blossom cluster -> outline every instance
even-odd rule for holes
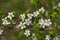
[[[18,25],[17,24],[16,28],[21,29],[25,29],[26,28],[26,24],[27,26],[32,25],[32,18],[35,17],[35,18],[39,16],[37,15],[40,15],[40,12],[44,13],[45,11],[44,7],[41,7],[40,9],[32,13],[27,14],[27,19],[25,14],[20,14],[19,18],[23,21],[20,21]],[[11,22],[6,19],[8,19],[12,20],[12,19],[14,16],[13,12],[9,12],[7,17],[3,18],[2,21],[3,21],[2,24],[5,25],[11,24]],[[50,26],[52,23],[49,18],[47,21],[47,19],[45,20],[41,19],[40,18],[39,23],[44,29],[45,27],[46,26]],[[26,36],[27,38],[30,34],[30,30],[25,30],[24,36],[25,34]]]
[[[32,25],[32,23],[31,19],[34,17],[38,17],[39,14],[40,16],[40,12],[44,13],[45,11],[44,7],[41,7],[40,9],[32,13],[27,14],[27,18],[28,17],[27,19],[25,14],[21,14],[19,17],[22,21],[21,20],[17,26],[15,27],[19,29],[19,28],[22,29],[26,28],[26,24],[27,26]],[[52,24],[51,20],[49,19],[41,19],[43,18],[39,19],[38,23],[42,26],[41,27],[45,28],[45,26],[51,26]],[[9,12],[7,17],[3,18],[2,20],[3,22],[2,23],[3,25],[7,25],[11,23],[6,19],[12,19],[14,16],[13,12]],[[31,30],[25,30],[24,36],[25,34],[26,36],[27,37],[31,34],[30,31]],[[48,39],[48,35],[46,35],[46,39]]]
[[[23,21],[19,21],[21,22],[15,27],[18,28],[22,29],[26,28],[26,24],[27,26],[32,25],[32,21],[30,20],[34,17],[37,17],[40,13],[40,12],[44,13],[45,11],[44,7],[41,7],[40,9],[32,13],[27,14],[27,18],[28,17],[27,19],[25,14],[22,14],[18,17]],[[30,30],[26,30],[24,34],[26,35],[27,38],[30,34]]]
[[[46,20],[41,19],[40,18],[39,23],[44,29],[45,27],[46,26],[51,26],[52,22],[51,23],[50,19],[44,19]]]
[[[22,29],[20,30],[24,29],[25,30],[24,34],[27,38],[28,37],[31,35],[31,30],[25,28],[28,26],[29,27],[31,25],[33,25],[32,20],[33,18],[37,18],[39,14],[40,16],[41,12],[43,15],[44,11],[46,14],[44,15],[48,16],[48,12],[43,8],[45,7],[41,7],[40,9],[32,13],[30,13],[26,15],[25,13],[21,14],[20,14],[19,18],[23,21],[20,21],[18,25],[17,24],[16,29]],[[53,24],[52,23],[51,19],[44,19],[42,18],[36,21],[38,21],[38,25],[39,23],[42,28],[49,27]],[[3,25],[7,25],[11,24],[10,20],[9,22],[8,19],[11,20],[12,20],[14,16],[13,12],[9,12],[7,16],[1,20],[4,21],[2,23]],[[50,38],[50,35],[44,35],[47,37],[44,39],[49,40],[50,40],[51,36]],[[2,35],[3,31],[4,30],[0,29],[0,35]],[[34,35],[33,39],[31,40],[38,40],[35,36],[34,34],[33,37]],[[54,37],[53,40],[59,40],[58,37]],[[57,8],[57,6],[55,6],[54,5],[53,10]],[[60,3],[58,3],[58,7],[60,7]],[[26,17],[27,15],[27,19]]]
[[[30,34],[30,30],[25,30],[25,33],[24,33],[26,36],[27,38]]]
[[[3,22],[2,23],[3,25],[7,25],[11,23],[7,20],[10,19],[12,20],[13,16],[14,18],[13,12],[9,12],[7,17],[3,18],[2,20]]]

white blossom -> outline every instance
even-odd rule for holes
[[[41,7],[41,11],[45,12],[43,11],[45,11],[44,7]]]
[[[2,19],[3,22],[2,23],[3,25],[7,25],[11,23],[9,21],[8,23],[7,17],[6,17]]]
[[[32,19],[33,15],[34,14],[29,13],[31,14],[27,14],[28,18],[31,19]]]
[[[25,18],[25,14],[22,14],[19,16],[22,20],[23,22]]]
[[[2,21],[7,20],[7,17],[6,17],[2,19]]]
[[[35,35],[35,33],[32,33],[32,39]]]
[[[58,39],[60,38],[57,37],[53,38],[53,40],[60,40]]]
[[[60,7],[60,1],[58,4],[58,7]]]
[[[33,16],[36,17],[39,15],[39,11],[35,11],[37,12],[33,12]]]
[[[53,6],[53,10],[57,8],[57,6]]]
[[[52,23],[49,18],[48,20],[47,20],[45,20],[45,24],[43,25],[50,26]]]
[[[50,35],[46,35],[46,39],[45,37],[46,40],[50,40]]]
[[[11,23],[6,20],[5,19],[2,23],[3,25],[7,25]]]
[[[0,29],[0,35],[2,35],[3,30]]]
[[[13,12],[9,12],[7,17],[10,19],[13,19],[11,18],[15,16],[14,15]]]
[[[41,25],[42,28],[45,28],[45,25]]]
[[[16,27],[22,29],[26,28],[25,23],[20,22],[18,26]]]
[[[32,23],[30,19],[25,19],[26,26],[27,25],[31,25]]]
[[[60,36],[58,36],[60,35],[56,36],[52,39],[55,40],[60,40]]]
[[[39,12],[45,13],[43,12],[45,11],[44,7],[41,7],[39,10]]]
[[[41,9],[39,9],[39,12],[41,12]]]
[[[41,18],[39,21],[40,26],[41,25],[44,25],[44,20]]]
[[[32,40],[38,40],[35,36]]]
[[[40,24],[42,28],[45,28],[44,21],[42,18],[39,20],[39,24]]]
[[[2,24],[5,25],[12,24],[6,19],[10,18],[8,19],[12,19],[13,16],[14,18],[13,12],[9,12],[7,17],[6,17],[1,20],[3,21]]]
[[[45,16],[49,17],[48,16],[48,12],[46,10]]]
[[[30,34],[30,30],[25,30],[24,36],[25,34],[27,38]]]
[[[39,23],[44,29],[45,27],[46,26],[51,26],[52,22],[51,23],[50,19],[44,19],[46,20],[41,19],[40,18]]]

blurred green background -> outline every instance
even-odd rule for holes
[[[7,15],[7,13],[12,11],[15,12],[16,17],[15,21],[18,17],[16,16],[23,13],[27,13],[31,12],[31,13],[37,10],[42,7],[43,7],[47,10],[52,11],[53,9],[53,5],[56,5],[59,1],[60,3],[60,0],[0,0],[0,15],[1,13],[1,12],[5,14],[3,15]],[[0,36],[0,40],[31,40],[31,37],[26,38],[23,34],[24,34],[24,30],[18,31],[11,29],[13,30],[6,30],[4,31],[2,36]],[[38,34],[39,33],[38,29],[37,32],[38,32],[37,35],[36,35],[39,39],[40,36],[39,35],[41,35],[42,39],[40,40],[45,40],[43,39],[44,37],[44,32],[43,35],[41,31],[41,33],[42,34]],[[54,34],[52,32],[54,31],[50,32],[50,34]],[[1,27],[1,23],[0,24]],[[1,22],[1,19],[0,21]],[[58,34],[58,31],[57,32]]]

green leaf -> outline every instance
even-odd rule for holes
[[[33,38],[29,37],[25,40],[33,40],[31,39]]]
[[[22,30],[19,32],[18,39],[19,40],[23,40],[24,36],[24,30]]]
[[[26,14],[30,12],[30,8],[27,8],[24,13]]]
[[[40,27],[40,25],[34,21],[33,24],[33,25],[35,29],[39,29]]]
[[[17,40],[17,37],[15,36],[11,36],[12,40]]]
[[[7,29],[8,31],[9,27],[8,25],[7,25],[3,25],[3,29]]]
[[[59,30],[60,29],[60,25],[58,25]]]
[[[31,0],[31,4],[37,7],[37,0]]]
[[[49,34],[52,35],[54,34],[53,31],[49,31]]]
[[[57,27],[57,23],[55,21],[53,24],[53,27],[57,28],[55,27]]]
[[[60,11],[60,8],[58,6],[57,11]]]
[[[0,18],[3,18],[4,16],[4,14],[1,10],[0,12]]]

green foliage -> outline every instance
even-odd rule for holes
[[[28,37],[28,38],[25,39],[27,40],[32,40],[32,37]]]
[[[52,35],[53,35],[53,31],[49,31],[49,34]]]
[[[26,9],[24,13],[27,14],[31,11],[29,7],[28,9]]]
[[[22,30],[19,32],[18,39],[19,40],[23,40],[24,36],[24,30]]]
[[[43,31],[37,30],[36,32],[36,36],[38,39],[39,40],[45,40],[45,35]]]
[[[37,6],[37,4],[38,0],[31,0],[31,4],[35,6],[36,8]]]
[[[58,28],[56,27],[58,26],[56,22],[54,22],[53,25],[54,28]]]
[[[9,26],[7,25],[3,25],[3,29],[8,30],[9,28]]]
[[[0,12],[0,18],[3,18],[4,16],[4,14],[1,10]]]
[[[59,30],[60,29],[60,25],[58,25]]]
[[[38,29],[40,28],[40,25],[34,21],[33,24],[33,28]]]

